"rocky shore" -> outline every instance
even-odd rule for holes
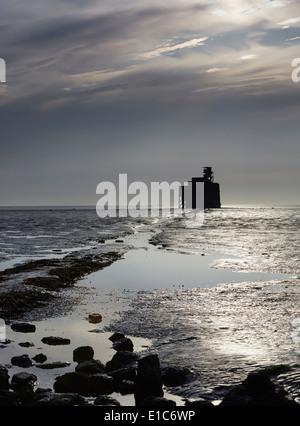
[[[17,319],[36,308],[42,307],[52,302],[57,303],[60,297],[60,291],[73,286],[77,281],[85,276],[102,269],[110,265],[122,256],[121,252],[112,251],[110,252],[94,255],[69,255],[59,259],[44,259],[31,261],[0,271],[0,284],[5,283],[5,290],[0,292],[0,318],[5,319]]]
[[[175,407],[177,402],[165,396],[165,392],[170,390],[175,386],[182,386],[193,379],[193,373],[187,369],[172,367],[161,368],[159,356],[154,352],[142,355],[134,351],[134,345],[131,339],[120,333],[116,332],[109,337],[115,353],[111,360],[105,363],[95,359],[94,350],[91,346],[80,346],[73,350],[73,360],[76,364],[74,371],[70,371],[61,375],[56,376],[53,388],[38,388],[38,376],[30,371],[30,367],[35,366],[41,369],[58,369],[68,366],[71,362],[58,362],[47,363],[47,356],[41,352],[31,359],[27,354],[12,357],[11,364],[20,367],[21,371],[10,376],[9,371],[10,365],[0,365],[0,406],[120,406],[119,398],[110,396],[132,394],[136,407],[159,406],[166,406]],[[185,401],[185,406],[244,406],[276,406],[295,407],[299,406],[285,391],[282,386],[276,385],[271,378],[283,371],[283,366],[277,368],[261,370],[250,373],[240,384],[230,387],[223,399],[216,404],[202,399]],[[42,340],[45,344],[53,346],[70,344],[70,339],[53,336],[45,336]],[[14,331],[24,333],[35,333],[35,325],[26,323],[12,323],[11,327]],[[10,342],[3,342],[4,346]]]

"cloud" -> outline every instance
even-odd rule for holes
[[[147,58],[149,59],[157,57],[163,54],[168,54],[178,50],[190,48],[193,48],[204,45],[204,42],[208,40],[208,37],[205,36],[200,38],[196,39],[197,38],[190,40],[184,42],[171,45],[172,44],[166,44],[165,46],[161,47],[149,52],[147,52],[141,55],[142,58]]]

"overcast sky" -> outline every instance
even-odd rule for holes
[[[202,174],[202,167],[211,165],[214,169],[216,179],[221,185],[222,203],[300,203],[300,84],[292,81],[292,60],[300,56],[300,3],[295,0],[159,0],[25,0],[10,0],[1,3],[0,28],[0,55],[7,63],[7,82],[0,85],[0,205],[95,205],[99,197],[96,193],[97,184],[102,181],[117,181],[119,173],[127,173],[129,181],[183,181]]]

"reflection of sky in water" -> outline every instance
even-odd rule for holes
[[[209,267],[212,262],[222,258],[221,254],[197,255],[193,254],[187,255],[160,249],[147,244],[147,233],[142,236],[131,236],[124,241],[127,243],[135,243],[139,248],[128,252],[123,259],[100,271],[87,278],[84,282],[92,282],[92,285],[104,288],[148,289],[161,288],[166,288],[182,286],[190,288],[197,287],[209,287],[217,285],[221,283],[236,283],[246,281],[262,281],[278,279],[283,279],[288,276],[283,274],[252,272],[238,272],[227,269],[218,269]]]

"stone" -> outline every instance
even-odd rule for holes
[[[22,342],[18,344],[20,345],[19,346],[28,348],[29,347],[33,347],[35,346],[34,343],[30,342]]]
[[[117,351],[126,351],[133,352],[134,347],[133,343],[131,339],[124,337],[126,338],[122,338],[114,342],[112,347]]]
[[[51,369],[64,368],[70,366],[71,364],[70,362],[56,361],[54,361],[54,362],[42,364],[41,365],[37,365],[36,367],[42,369]]]
[[[27,368],[33,365],[33,363],[32,361],[27,354],[24,354],[24,355],[12,357],[11,360],[11,364],[15,366],[26,368]]]
[[[134,382],[135,382],[136,378],[136,368],[131,366],[125,366],[125,367],[109,372],[109,375],[113,377],[114,381],[115,388],[118,388],[120,382],[124,380],[128,380]]]
[[[26,323],[15,323],[11,325],[11,328],[13,331],[27,333],[35,332],[36,330],[36,326],[32,324]]]
[[[47,360],[47,356],[45,354],[41,353],[39,354],[38,354],[32,358],[35,361],[39,363],[43,363]]]
[[[102,361],[96,360],[86,360],[76,366],[75,369],[76,372],[79,372],[92,375],[93,374],[103,373],[105,369],[105,367],[103,363],[100,362]]]
[[[115,342],[123,338],[125,338],[125,335],[122,333],[116,332],[111,336],[109,337],[109,341],[110,340],[113,342]]]
[[[71,343],[70,339],[66,338],[51,336],[46,337],[42,338],[42,342],[48,345],[68,345]]]
[[[219,405],[220,406],[237,406],[235,407],[244,406],[253,406],[255,405],[255,401],[253,397],[247,394],[247,391],[244,385],[237,385],[230,389],[226,396],[223,399]]]
[[[123,380],[119,383],[118,390],[121,395],[133,394],[135,389],[135,384],[133,381],[127,380]]]
[[[162,381],[160,365],[159,359],[157,354],[152,354],[139,359],[138,364],[136,383],[134,395],[135,397],[136,406],[144,405],[144,400],[148,397],[163,397]]]
[[[107,362],[105,368],[105,372],[108,372],[116,370],[124,367],[127,366],[135,364],[139,358],[139,355],[133,352],[127,351],[117,351],[116,353],[111,360]]]
[[[90,346],[83,346],[76,348],[73,352],[73,361],[79,363],[81,363],[88,360],[92,360],[94,356],[94,351],[92,347]]]
[[[53,386],[55,393],[77,393],[81,395],[90,396],[90,385],[89,376],[87,375],[75,372],[69,372],[57,377]]]
[[[52,393],[39,400],[36,405],[39,406],[67,406],[84,405],[85,401],[80,395],[69,393],[64,393],[58,394]]]
[[[26,391],[26,390],[33,391],[35,383],[37,382],[37,376],[31,373],[23,372],[19,372],[21,373],[17,373],[12,376],[11,385],[10,385],[13,390],[17,392]]]
[[[268,375],[268,374],[262,371],[256,371],[258,372],[253,372],[249,373],[247,377],[242,383],[246,390],[247,394],[253,397],[259,397],[264,394],[268,392],[275,392],[275,386]]]
[[[214,407],[214,404],[213,406],[212,402],[202,399],[198,399],[200,400],[189,401],[188,399],[185,403],[185,406],[191,407],[196,406],[207,406]]]
[[[94,314],[89,314],[88,321],[89,319],[89,322],[94,324],[102,322],[102,316],[101,314],[93,313]]]
[[[143,405],[146,406],[151,406],[155,407],[162,406],[176,406],[176,402],[172,400],[161,397],[155,397],[151,396],[146,398],[143,400]]]
[[[95,375],[91,375],[90,378],[90,390],[91,394],[101,395],[105,394],[105,395],[113,393],[114,389],[113,382],[113,378],[105,374],[97,374]]]
[[[162,376],[163,384],[168,387],[182,386],[184,384],[190,379],[192,375],[190,371],[189,370],[185,368],[175,367],[166,367],[162,369]]]
[[[104,396],[100,395],[95,399],[94,404],[100,406],[119,406],[121,405],[117,400],[113,398],[108,396]]]
[[[3,407],[19,406],[20,405],[20,401],[18,396],[14,391],[4,390],[0,390],[0,406]]]
[[[8,371],[6,367],[2,365],[0,365],[0,390],[9,390],[9,378]]]

